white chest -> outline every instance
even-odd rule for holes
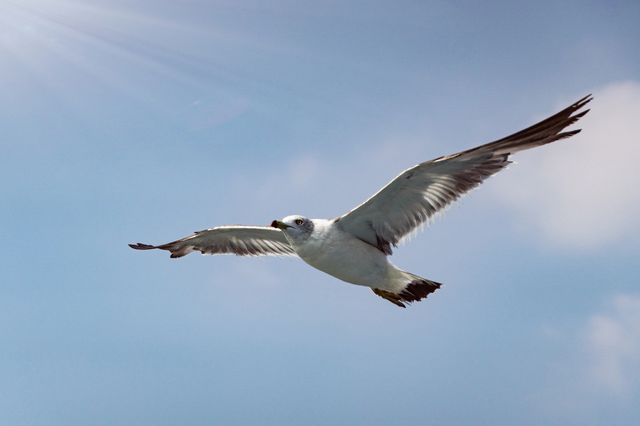
[[[384,279],[388,263],[385,255],[376,248],[350,235],[333,228],[329,225],[317,227],[309,238],[300,244],[293,244],[299,257],[310,265],[322,271],[345,281],[355,284],[372,286]]]

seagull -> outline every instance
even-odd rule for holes
[[[424,162],[405,170],[367,200],[347,213],[332,219],[312,219],[299,215],[289,215],[280,220],[273,220],[270,226],[221,226],[196,232],[184,238],[161,245],[129,244],[131,248],[139,250],[160,249],[170,251],[170,258],[178,258],[195,251],[205,254],[233,254],[243,256],[260,256],[264,255],[297,256],[313,267],[345,282],[371,288],[375,294],[402,308],[411,303],[419,301],[440,288],[442,284],[397,268],[388,259],[393,250],[404,237],[419,229],[437,213],[491,176],[508,166],[511,154],[567,138],[579,133],[581,129],[563,131],[590,111],[581,109],[593,99],[590,94],[561,111],[538,123],[504,138],[470,149]]]

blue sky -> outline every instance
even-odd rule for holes
[[[0,3],[0,196],[0,266],[0,411],[4,423],[20,425],[84,424],[637,424],[640,420],[640,252],[638,144],[640,105],[640,5],[636,2],[510,2],[206,1],[6,0]],[[567,142],[515,157],[517,164],[484,184],[395,252],[393,261],[402,268],[446,284],[428,300],[400,310],[363,288],[347,285],[292,259],[189,256],[174,262],[163,253],[131,251],[128,242],[160,243],[220,224],[265,224],[292,213],[331,218],[352,208],[405,168],[425,160],[492,140],[527,126],[588,93],[595,93],[592,112],[582,122],[583,133]]]

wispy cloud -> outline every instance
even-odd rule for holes
[[[601,418],[617,423],[614,419],[626,412],[628,408],[633,406],[640,391],[640,294],[621,293],[610,298],[606,304],[595,312],[585,317],[570,329],[554,326],[546,329],[545,334],[559,350],[558,356],[551,366],[547,381],[533,400],[538,400],[540,412],[554,420],[565,419],[571,423],[592,424],[602,424]]]
[[[620,295],[615,297],[608,312],[595,314],[589,319],[586,331],[586,349],[589,357],[588,374],[591,381],[600,388],[618,395],[626,395],[636,387],[640,385],[640,296],[628,295]]]
[[[592,111],[578,124],[583,130],[581,134],[567,141],[516,157],[516,161],[522,157],[526,167],[513,167],[507,172],[508,178],[497,179],[494,187],[497,198],[511,206],[530,227],[532,234],[543,236],[545,240],[558,245],[574,248],[593,248],[638,234],[640,227],[637,219],[640,214],[640,175],[637,168],[640,163],[640,151],[638,147],[638,135],[640,131],[640,82],[630,81],[612,84],[594,92],[595,98],[592,104]]]

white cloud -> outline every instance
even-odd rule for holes
[[[640,229],[640,189],[640,93],[640,83],[631,81],[612,84],[595,91],[590,113],[580,121],[579,126],[583,129],[582,133],[566,141],[516,156],[516,161],[521,161],[523,165],[515,165],[497,179],[493,187],[498,198],[514,208],[533,233],[555,244],[571,247],[592,248],[636,234]],[[569,100],[558,105],[560,107],[570,102]]]
[[[586,343],[589,360],[588,374],[594,384],[616,394],[624,395],[640,384],[640,296],[620,295],[613,300],[612,307],[609,312],[592,316],[589,321],[586,334]]]
[[[547,379],[543,386],[532,394],[532,400],[538,402],[540,414],[552,420],[554,424],[602,424],[601,419],[611,417],[610,423],[619,424],[618,417],[624,418],[629,415],[629,409],[635,410],[640,392],[640,294],[621,294],[612,298],[602,310],[584,318],[577,327],[569,329],[556,325],[544,328],[543,333],[553,346],[560,348],[559,355],[550,365]]]

